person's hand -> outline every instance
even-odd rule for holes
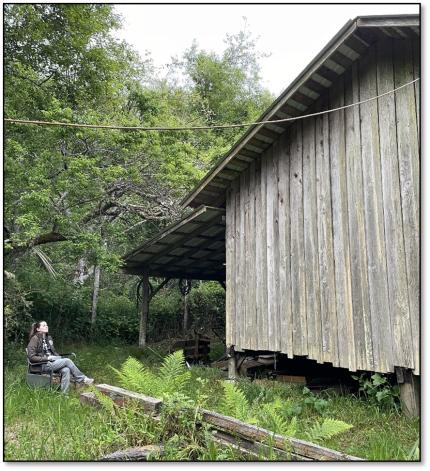
[[[60,357],[62,356],[49,355],[48,357],[48,361],[54,361],[62,358]]]

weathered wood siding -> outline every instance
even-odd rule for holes
[[[411,85],[397,92],[359,106],[296,122],[259,159],[250,165],[227,192],[227,343],[238,349],[267,350],[302,356],[348,369],[393,372],[395,366],[411,368],[419,374],[419,123],[420,87]],[[331,86],[326,95],[315,105],[315,109],[334,108],[369,98],[393,89],[419,76],[419,42],[386,38],[378,42]]]

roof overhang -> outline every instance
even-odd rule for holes
[[[124,256],[125,265],[122,270],[128,274],[140,275],[146,273],[150,276],[159,277],[225,281],[225,210],[205,206],[201,206],[178,222],[171,225],[143,245]]]
[[[325,92],[350,65],[367,52],[368,48],[380,38],[387,37],[401,39],[409,37],[420,38],[420,19],[419,15],[383,16],[362,16],[349,21],[343,27],[269,108],[257,121],[277,120],[305,115],[307,111]],[[256,125],[249,128],[238,142],[230,150],[181,202],[183,207],[195,207],[204,204],[218,207],[224,205],[226,191],[232,181],[279,138],[282,133],[289,127],[290,122],[272,124]]]

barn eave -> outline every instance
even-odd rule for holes
[[[379,39],[388,37],[396,39],[402,39],[410,37],[418,38],[420,34],[420,15],[379,15],[377,16],[361,16],[347,22],[344,26],[298,76],[290,85],[255,122],[274,121],[306,114],[309,109],[355,61],[364,55],[372,44]],[[220,207],[225,205],[226,190],[234,179],[276,141],[281,134],[289,127],[290,122],[254,125],[247,130],[242,137],[181,202],[182,207],[206,205]]]

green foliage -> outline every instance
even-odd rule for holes
[[[376,373],[370,376],[364,373],[358,377],[353,375],[352,378],[359,382],[359,392],[363,394],[365,398],[374,404],[382,407],[398,409],[399,401],[400,394],[398,386],[392,386],[386,376]]]
[[[14,274],[5,271],[4,284],[4,309],[3,313],[4,325],[4,332],[6,339],[16,342],[21,342],[27,337],[27,326],[31,326],[31,316],[32,302],[29,295],[30,293],[26,292],[22,284],[18,280]]]
[[[117,373],[121,386],[130,390],[157,397],[160,393],[160,389],[159,378],[134,357],[129,357],[119,370],[112,368]]]
[[[47,316],[57,336],[100,339],[119,338],[132,342],[137,340],[138,320],[126,281],[122,278],[123,290],[109,288],[117,282],[122,256],[180,216],[178,201],[232,145],[243,130],[169,133],[130,133],[84,129],[6,124],[4,165],[5,179],[5,268],[16,277],[26,296],[17,296],[17,290],[8,283],[7,338],[23,339],[23,332],[28,329],[28,315],[35,319]],[[170,63],[171,77],[160,81],[149,57],[140,59],[130,46],[115,39],[115,30],[121,25],[112,5],[92,4],[6,4],[4,10],[5,71],[4,78],[5,112],[6,117],[52,121],[128,125],[143,124],[169,126],[197,125],[252,120],[262,112],[272,99],[262,87],[259,72],[260,55],[250,32],[244,31],[227,37],[225,51],[219,55],[192,46],[180,60]],[[223,336],[224,292],[219,285],[202,283],[190,294],[190,315],[194,327],[205,330],[215,327]],[[159,341],[161,335],[175,335],[181,327],[182,305],[179,295],[166,290],[153,301],[148,338]],[[71,283],[80,260],[85,260],[86,266],[101,266],[104,285],[100,294],[96,327],[89,325],[92,277],[81,286]],[[36,283],[41,262],[57,279],[52,283]],[[185,84],[174,79],[175,73],[185,73]],[[25,307],[27,300],[34,305]]]
[[[133,402],[125,408],[108,406],[97,409],[79,403],[80,390],[72,391],[67,398],[57,392],[38,389],[29,389],[25,383],[25,354],[6,344],[4,386],[5,460],[98,460],[101,456],[120,449],[151,444],[168,443],[168,452],[165,457],[153,455],[152,459],[163,460],[191,459],[198,460],[244,460],[240,453],[232,448],[217,444],[210,429],[194,427],[199,420],[195,410],[201,396],[211,395],[210,410],[218,410],[224,394],[221,372],[212,368],[192,367],[190,380],[186,396],[167,398],[171,419],[155,421]],[[354,425],[348,432],[321,439],[320,444],[367,460],[388,461],[396,460],[407,461],[419,459],[419,419],[410,419],[391,410],[378,408],[351,395],[332,394],[330,398],[330,418]],[[249,401],[251,422],[263,408],[267,404],[267,410],[273,409],[273,415],[288,419],[291,429],[283,431],[285,435],[310,440],[305,434],[317,425],[321,426],[322,420],[313,408],[305,407],[298,417],[285,412],[295,403],[303,400],[301,389],[285,384],[267,380],[263,385],[242,378],[236,385],[247,397],[252,395],[256,400]],[[78,358],[78,364],[81,369],[101,382],[119,386],[118,377],[108,365],[119,370],[129,356],[140,356],[139,349],[126,345],[97,346],[93,345],[72,344],[64,346],[66,351],[76,351]],[[49,437],[55,437],[54,441],[46,439],[46,434],[40,434],[40,420],[42,416]],[[143,366],[154,368],[156,357],[147,357]],[[280,458],[270,451],[259,459],[275,460]],[[270,397],[261,393],[261,389],[271,389]],[[180,414],[179,426],[175,421]],[[270,447],[270,439],[266,444]]]
[[[301,412],[301,408],[295,409],[289,400],[285,400],[279,396],[273,395],[269,401],[263,402],[261,394],[255,396],[253,403],[248,402],[243,391],[237,386],[229,382],[223,382],[224,394],[220,403],[219,409],[223,414],[231,416],[248,423],[252,423],[272,431],[278,434],[291,437],[296,437],[298,433],[298,415],[294,415],[294,411]],[[308,426],[309,430],[305,434],[310,441],[321,442],[349,429],[353,426],[338,420],[328,418]],[[304,392],[307,399],[309,396],[309,390]]]
[[[223,335],[225,327],[225,290],[218,282],[210,281],[208,282],[198,282],[197,286],[193,286],[189,298],[189,312],[192,328],[203,331],[209,331],[213,328],[217,331],[219,335]]]
[[[165,357],[158,373],[154,373],[137,360],[131,357],[123,364],[120,370],[114,369],[118,376],[120,383],[124,388],[152,396],[157,397],[168,397],[173,394],[184,394],[188,386],[191,376],[191,372],[187,369],[182,351],[177,351]]]
[[[102,408],[110,415],[115,415],[115,404],[113,400],[108,396],[100,392],[97,388],[93,387],[92,386],[91,390],[95,395]]]
[[[240,420],[246,421],[250,416],[250,407],[248,402],[243,392],[232,383],[226,381],[223,382],[224,394],[220,405],[220,409],[223,414],[234,417]]]
[[[191,378],[191,374],[185,363],[185,360],[182,349],[166,356],[159,370],[159,377],[163,382],[162,391],[163,389],[163,395],[170,395],[174,393],[180,394],[185,391]]]
[[[325,413],[329,405],[328,401],[322,398],[317,396],[311,392],[309,388],[305,387],[303,389],[302,395],[303,393],[304,401],[303,399],[304,404],[315,409],[318,413],[323,414]]]
[[[312,442],[320,442],[326,439],[329,439],[352,428],[352,425],[346,423],[342,421],[329,418],[325,418],[322,422],[314,424],[306,434],[307,438]]]
[[[418,439],[406,455],[406,460],[409,461],[419,461],[420,459],[420,454],[419,439]]]
[[[32,321],[46,320],[50,328],[50,332],[56,344],[65,341],[90,339],[95,343],[104,344],[120,338],[122,342],[137,342],[139,320],[135,302],[121,292],[124,288],[124,283],[120,276],[111,275],[111,281],[109,287],[102,289],[99,298],[96,326],[91,326],[90,318],[91,314],[92,286],[88,284],[81,286],[76,286],[65,278],[66,269],[61,262],[57,264],[58,277],[54,278],[43,269],[37,266],[38,262],[35,258],[23,257],[22,264],[26,269],[19,267],[16,271],[17,275],[6,281],[6,305],[10,311],[10,316],[5,331],[7,338],[14,341],[26,342]],[[127,283],[131,283],[132,279],[126,278]]]
[[[283,413],[284,407],[283,401],[279,398],[276,398],[274,402],[263,404],[261,408],[256,410],[256,418],[255,422],[259,425],[274,432],[288,437],[292,437],[296,436],[297,430],[297,417],[293,416],[291,420],[287,419]]]

